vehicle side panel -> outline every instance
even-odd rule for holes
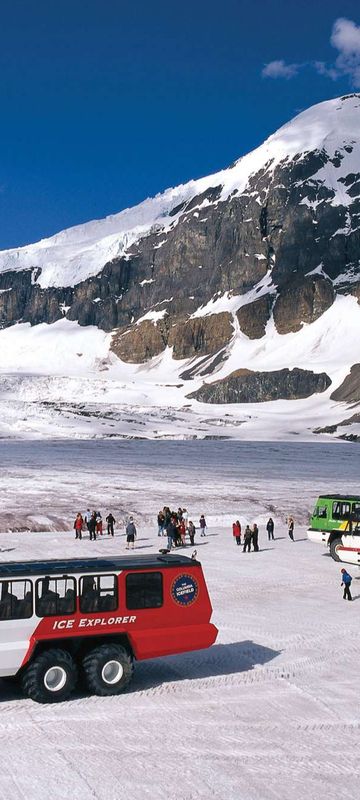
[[[161,571],[163,576],[163,605],[159,608],[151,608],[131,610],[126,607],[126,575],[131,574],[131,569],[118,574],[118,590],[119,604],[117,610],[88,613],[81,613],[79,609],[79,598],[77,598],[76,612],[68,616],[31,617],[29,628],[30,632],[29,639],[22,659],[17,668],[26,664],[30,659],[37,644],[45,641],[55,643],[58,638],[65,640],[70,638],[116,635],[126,635],[135,657],[139,660],[208,647],[216,641],[217,629],[210,621],[212,608],[201,566],[190,564],[184,572],[184,567],[167,568],[163,570],[142,570],[148,572]],[[187,576],[191,578],[191,583],[196,589],[194,598],[187,605],[176,599],[175,586]]]

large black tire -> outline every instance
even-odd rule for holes
[[[332,541],[330,545],[330,553],[333,559],[338,562],[341,560],[337,552],[337,547],[342,544],[342,542],[341,537],[337,537],[332,540]]]
[[[83,667],[86,684],[91,693],[102,696],[107,696],[116,695],[122,692],[128,685],[132,679],[133,671],[133,660],[131,655],[126,648],[115,643],[110,643],[101,645],[90,651],[83,659]]]
[[[66,700],[73,691],[76,685],[78,677],[78,672],[77,667],[72,657],[67,651],[53,648],[43,652],[33,660],[24,673],[21,682],[24,694],[34,700],[40,703],[47,703],[60,702]]]

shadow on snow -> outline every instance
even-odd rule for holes
[[[255,643],[250,640],[240,642],[214,645],[208,649],[154,659],[136,664],[133,680],[126,693],[129,694],[153,689],[165,684],[188,680],[198,680],[250,671],[256,666],[265,664],[277,657],[282,652]],[[6,680],[0,679],[0,703],[19,700],[23,699],[21,688],[15,679]],[[80,685],[77,690],[67,702],[73,700],[86,699],[90,696]]]

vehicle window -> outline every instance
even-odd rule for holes
[[[346,503],[337,501],[333,503],[333,510],[332,515],[333,519],[349,519],[350,515],[350,503]]]
[[[360,521],[360,503],[358,502],[354,502],[352,505],[352,516],[355,522],[356,521]]]
[[[49,616],[73,614],[76,609],[76,582],[74,578],[66,576],[59,578],[51,578],[47,576],[36,581],[36,589],[35,606],[37,616],[44,617]]]
[[[319,518],[326,518],[327,516],[327,510],[326,506],[318,506],[315,510],[315,515]]]
[[[0,581],[0,620],[13,619],[22,619],[31,617],[33,612],[33,589],[31,580],[18,580],[14,581]]]
[[[126,604],[128,609],[155,608],[161,607],[163,603],[163,587],[162,574],[159,572],[138,573],[132,573],[126,576]]]
[[[83,613],[90,613],[100,611],[112,611],[116,609],[118,605],[117,586],[117,576],[106,574],[104,575],[89,575],[85,576],[80,579],[80,611]]]

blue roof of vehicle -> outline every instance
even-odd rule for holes
[[[151,554],[147,555],[139,554],[137,555],[128,555],[111,558],[64,559],[22,561],[0,562],[0,577],[5,578],[36,575],[62,574],[80,573],[118,572],[124,570],[134,570],[155,568],[160,569],[172,567],[188,567],[200,564],[197,560],[178,554]]]

